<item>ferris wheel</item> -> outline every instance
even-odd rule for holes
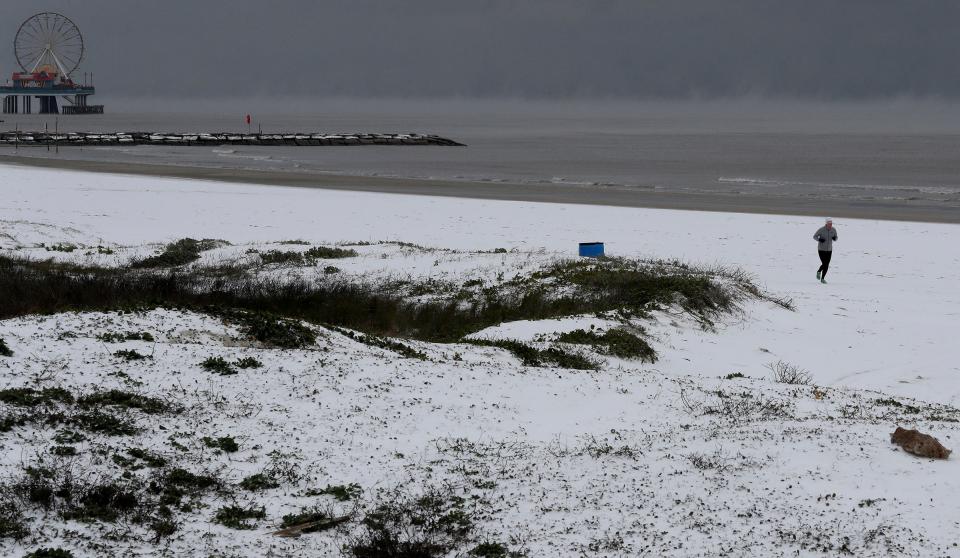
[[[84,56],[84,47],[82,35],[72,20],[60,14],[52,12],[43,12],[30,17],[20,27],[15,37],[14,44],[15,55],[20,66],[27,73],[47,72],[49,74],[57,73],[66,78],[78,67]]]

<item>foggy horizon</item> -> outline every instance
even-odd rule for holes
[[[99,0],[53,0],[40,4],[10,4],[0,7],[0,46],[0,68],[5,82],[18,67],[12,52],[13,38],[21,22],[34,13],[54,10],[74,20],[84,35],[87,56],[73,78],[82,82],[84,72],[93,72],[100,97],[136,99],[312,97],[666,100],[765,99],[820,101],[919,98],[952,101],[960,99],[960,77],[954,59],[960,39],[951,27],[960,17],[960,4],[938,1],[918,3],[901,1],[795,2],[768,0],[653,2],[639,3],[614,0],[586,3],[567,0],[516,2],[489,0],[466,3],[420,0],[397,3],[288,0],[280,3],[214,0],[201,3],[171,0],[161,4]]]

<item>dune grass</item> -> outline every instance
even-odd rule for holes
[[[472,333],[504,322],[611,313],[625,318],[643,316],[656,309],[676,304],[708,325],[720,314],[734,310],[739,300],[760,291],[744,277],[719,271],[705,271],[669,263],[614,259],[595,261],[572,260],[555,263],[533,274],[484,289],[467,298],[442,294],[429,300],[413,300],[361,282],[292,280],[258,276],[241,268],[230,269],[194,267],[140,270],[140,264],[118,268],[94,267],[0,256],[0,318],[68,311],[99,311],[177,307],[211,313],[243,323],[253,337],[278,340],[275,345],[291,347],[312,343],[314,335],[306,328],[297,329],[293,320],[347,328],[379,336],[408,338],[434,342],[455,342]]]

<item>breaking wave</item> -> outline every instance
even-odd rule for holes
[[[775,187],[798,186],[822,189],[843,188],[869,191],[874,190],[918,192],[928,194],[955,194],[960,192],[960,185],[954,186],[921,186],[913,185],[840,183],[784,180],[762,178],[740,177],[718,177],[717,182],[723,184],[738,184],[752,186],[766,186]]]

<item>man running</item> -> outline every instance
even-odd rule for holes
[[[834,241],[837,241],[838,236],[836,230],[833,226],[833,219],[827,218],[824,226],[817,230],[813,237],[818,243],[818,253],[821,261],[821,265],[817,272],[817,279],[826,284],[825,280],[832,254],[832,246]]]

